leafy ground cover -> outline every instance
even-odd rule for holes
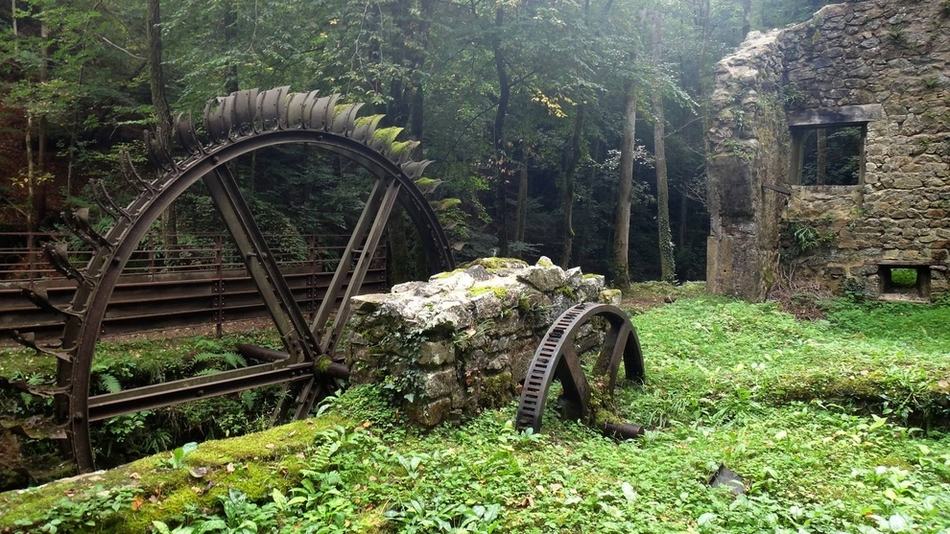
[[[644,387],[625,386],[618,395],[619,412],[651,429],[642,440],[619,443],[547,413],[543,435],[516,433],[510,424],[514,406],[486,412],[471,421],[425,433],[408,428],[375,387],[353,388],[328,403],[317,417],[258,433],[151,456],[113,470],[32,490],[0,494],[0,528],[143,532],[365,531],[442,532],[950,532],[950,434],[946,434],[950,371],[950,306],[833,304],[824,321],[802,322],[768,304],[755,305],[706,297],[685,298],[635,316],[647,362],[649,381]],[[722,463],[742,476],[747,486],[743,496],[706,485],[708,478]]]

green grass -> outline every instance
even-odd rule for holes
[[[251,524],[263,531],[321,528],[320,532],[378,531],[433,532],[462,528],[467,532],[946,532],[950,530],[950,435],[945,432],[950,401],[950,307],[891,304],[858,307],[841,303],[829,307],[827,320],[801,323],[769,304],[754,305],[715,298],[685,298],[635,317],[647,364],[648,382],[644,387],[626,386],[617,394],[619,412],[651,429],[642,440],[620,443],[601,437],[587,427],[546,414],[543,435],[518,434],[510,427],[514,406],[488,411],[470,421],[425,433],[407,427],[374,387],[355,387],[341,396],[315,424],[297,423],[261,434],[203,444],[184,460],[190,469],[209,468],[202,479],[166,468],[168,454],[151,457],[101,475],[102,479],[56,483],[31,492],[0,494],[0,529],[17,519],[81,518],[103,531],[140,531],[156,518],[174,526],[183,522],[198,527]],[[725,490],[708,488],[705,481],[723,463],[746,479],[747,493],[737,497]],[[96,513],[76,507],[85,499],[94,499]],[[68,490],[77,493],[71,504],[57,503]],[[247,471],[227,472],[229,462]]]
[[[222,347],[245,343],[276,347],[280,347],[279,338],[272,332],[260,331],[225,334],[220,340],[199,336],[180,338],[165,338],[128,341],[102,341],[97,346],[96,357],[93,364],[93,372],[107,371],[119,368],[126,369],[130,374],[157,377],[178,367],[188,366],[191,359],[198,354],[223,352]],[[54,357],[36,354],[31,350],[9,346],[0,348],[0,377],[13,379],[28,376],[55,377],[56,362]]]
[[[917,282],[917,270],[912,268],[895,268],[891,270],[891,282],[895,285],[901,287],[914,287]]]

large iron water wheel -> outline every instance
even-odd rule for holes
[[[266,91],[248,90],[210,101],[204,112],[205,139],[200,139],[190,121],[179,117],[174,131],[179,158],[149,134],[145,136],[152,162],[160,172],[156,181],[145,180],[128,164],[128,178],[141,192],[127,207],[118,206],[104,190],[99,205],[113,216],[117,223],[104,235],[93,230],[84,211],[66,217],[78,235],[93,246],[95,253],[84,269],[70,266],[63,246],[50,245],[47,250],[53,264],[79,284],[69,308],[57,308],[43,293],[23,289],[36,305],[62,313],[67,318],[61,345],[53,348],[39,346],[27,335],[15,334],[19,341],[58,358],[57,384],[53,391],[57,416],[80,472],[94,469],[94,454],[90,439],[90,423],[113,417],[272,385],[287,385],[292,393],[292,406],[283,405],[282,412],[299,418],[307,415],[316,401],[331,388],[333,353],[349,314],[349,299],[359,291],[395,204],[399,202],[415,225],[432,272],[455,268],[451,249],[435,214],[415,183],[428,162],[409,159],[418,142],[396,141],[391,129],[384,136],[375,131],[380,117],[356,118],[361,104],[340,104],[338,94],[320,98],[316,93],[290,93],[286,87]],[[202,181],[229,232],[279,334],[286,354],[267,362],[213,374],[148,385],[111,394],[90,395],[90,375],[107,306],[121,272],[145,234],[177,198],[197,183]],[[302,313],[226,163],[263,148],[290,144],[311,144],[358,164],[370,173],[375,181],[321,304],[311,320]]]

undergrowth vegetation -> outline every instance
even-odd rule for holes
[[[230,397],[220,397],[163,409],[139,412],[109,419],[92,427],[97,455],[106,467],[165,450],[185,442],[232,436],[265,428],[277,397],[276,390],[254,390]],[[220,339],[197,337],[168,340],[105,341],[99,344],[92,370],[92,394],[113,393],[134,387],[245,366],[248,362],[233,350],[238,342],[278,347],[277,336],[269,331],[226,335]],[[17,447],[0,456],[0,490],[21,486],[28,482],[39,483],[70,473],[71,466],[61,456],[50,441],[25,438],[21,436]],[[55,358],[16,348],[0,348],[0,382],[25,382],[35,386],[55,383]],[[8,387],[0,389],[0,421],[5,427],[53,414],[52,398],[35,396]]]
[[[644,439],[617,443],[586,427],[546,413],[543,434],[517,433],[512,427],[513,406],[487,412],[458,426],[446,425],[427,433],[408,427],[376,387],[355,387],[327,401],[316,418],[235,439],[200,443],[196,448],[159,454],[102,474],[19,493],[0,494],[0,528],[55,531],[252,532],[684,532],[950,532],[950,434],[946,434],[950,394],[950,306],[831,304],[825,321],[800,322],[770,304],[753,305],[714,298],[690,298],[635,316],[649,372],[647,385],[622,387],[617,405],[626,417],[650,428]],[[723,464],[744,478],[745,494],[708,486],[707,480]]]

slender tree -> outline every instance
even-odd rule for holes
[[[562,248],[559,264],[564,268],[568,268],[572,260],[573,250],[573,245],[575,234],[573,226],[573,210],[575,187],[575,179],[576,169],[581,156],[581,147],[585,118],[585,107],[582,102],[577,107],[569,145],[562,155],[561,173],[562,177],[561,207],[562,211]]]
[[[525,232],[527,220],[528,182],[528,150],[525,141],[521,140],[521,160],[518,166],[519,179],[518,182],[518,190],[516,214],[516,225],[515,240],[521,242],[525,242]]]
[[[148,48],[149,84],[152,104],[156,120],[156,137],[163,146],[168,147],[170,141],[173,121],[170,108],[165,93],[165,82],[162,61],[162,45],[160,0],[147,0],[146,36]],[[177,245],[177,215],[175,206],[171,206],[163,214],[162,227],[163,241],[167,251],[173,250]]]
[[[495,215],[500,256],[508,256],[507,199],[508,159],[506,154],[505,131],[505,124],[508,114],[511,89],[511,83],[500,38],[505,21],[504,3],[498,3],[495,14],[495,25],[492,37],[492,46],[494,61],[499,87],[499,91],[493,125],[493,142],[495,165],[495,175],[496,211]]]
[[[653,102],[655,163],[657,187],[657,206],[658,240],[660,257],[661,279],[667,281],[673,281],[675,277],[675,269],[669,210],[669,191],[667,165],[665,146],[665,118],[663,96],[659,83],[655,83],[652,98]],[[653,16],[653,46],[654,64],[659,67],[662,55],[662,47],[661,34],[662,20],[659,11],[654,11]]]
[[[634,175],[634,159],[636,148],[635,132],[637,99],[637,93],[633,81],[627,81],[625,89],[625,99],[623,129],[623,138],[621,148],[621,158],[617,191],[617,201],[615,210],[614,225],[612,276],[614,283],[619,286],[625,288],[630,285],[629,266],[629,239],[633,181]]]

